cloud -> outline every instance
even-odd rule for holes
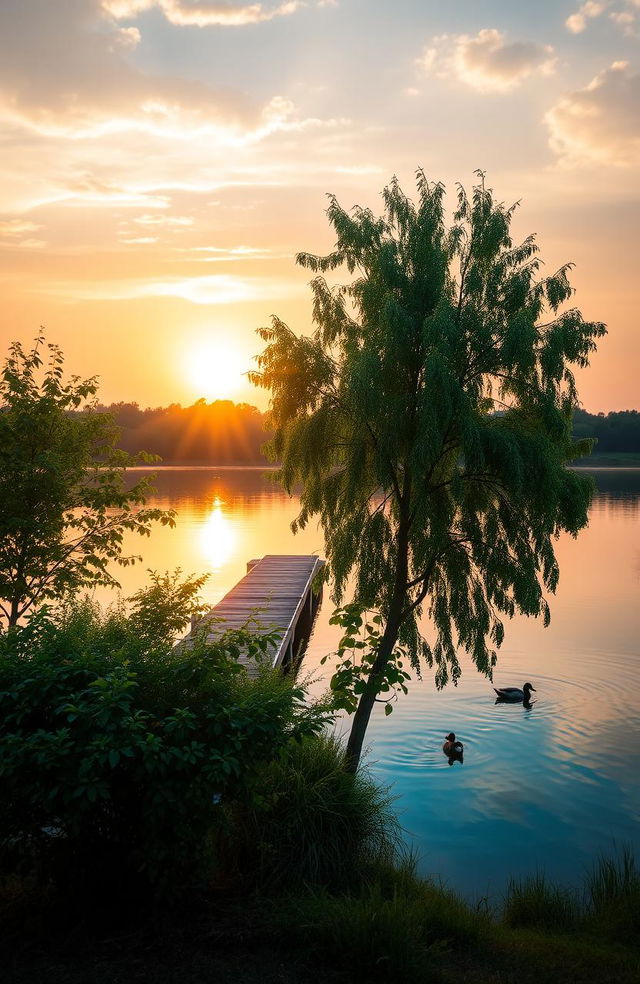
[[[595,0],[588,0],[580,6],[577,11],[568,17],[565,24],[569,31],[573,33],[581,33],[586,29],[588,20],[599,17],[609,5],[607,2],[595,2]]]
[[[291,15],[308,6],[305,0],[282,0],[278,2],[258,2],[254,3],[232,2],[210,2],[210,0],[103,0],[103,8],[117,20],[134,18],[140,13],[157,7],[164,15],[168,22],[176,26],[187,27],[206,27],[210,26],[235,27],[265,22],[279,17]],[[335,0],[318,0],[317,7],[336,6]]]
[[[565,25],[571,33],[578,34],[586,30],[590,21],[600,18],[603,14],[607,13],[610,20],[623,30],[624,34],[628,36],[636,36],[637,19],[640,12],[640,0],[622,0],[618,3],[613,0],[588,0],[579,6],[577,10],[566,19]]]
[[[23,235],[27,233],[36,231],[40,226],[30,221],[19,218],[8,219],[0,220],[0,237],[5,238],[14,238]]]
[[[139,225],[148,226],[184,227],[193,226],[195,220],[191,217],[181,216],[168,216],[156,214],[145,214],[134,219],[133,222]]]
[[[453,77],[477,90],[485,92],[503,92],[511,89],[533,74],[551,75],[556,67],[552,47],[528,41],[508,41],[505,34],[497,29],[486,28],[479,31],[476,36],[464,35],[441,35],[434,38],[418,60],[419,65],[425,74],[443,78]]]
[[[548,111],[544,119],[549,127],[551,147],[565,163],[572,164],[588,161],[595,161],[624,165],[640,162],[640,74],[631,73],[627,62],[617,61],[600,73],[584,88],[567,95]]]
[[[90,142],[137,134],[181,144],[197,141],[203,146],[233,148],[262,141],[278,131],[289,132],[339,125],[345,121],[301,117],[294,103],[276,94],[259,106],[239,92],[195,80],[144,73],[131,62],[130,53],[140,40],[139,28],[119,25],[108,12],[104,0],[65,0],[65,4],[53,4],[46,0],[20,0],[20,4],[0,5],[0,121],[26,128],[40,136]],[[116,11],[139,11],[150,4],[147,0],[109,0]],[[203,5],[180,4],[187,10],[203,9]],[[209,13],[224,4],[204,4]]]
[[[7,249],[38,250],[48,246],[47,241],[28,235],[43,227],[33,222],[21,218],[16,217],[0,220],[0,248]]]
[[[307,293],[306,285],[288,280],[262,277],[244,277],[226,274],[204,276],[180,277],[169,277],[161,279],[117,280],[47,283],[45,293],[67,301],[126,300],[159,297],[172,297],[181,299],[197,305],[219,305],[266,300],[275,300]]]
[[[64,5],[42,0],[22,0],[15,4],[0,4],[0,115],[47,135],[64,136],[73,139],[97,137],[137,129],[179,138],[207,127],[243,127],[257,123],[260,113],[240,93],[177,77],[149,75],[130,62],[130,54],[140,40],[138,28],[120,26],[107,13],[100,0],[65,0]]]

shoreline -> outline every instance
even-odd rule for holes
[[[247,471],[270,472],[277,471],[280,466],[272,464],[227,464],[178,462],[169,461],[148,465],[139,465],[126,467],[128,472],[148,472],[185,470],[198,471],[214,470],[219,471],[233,471],[242,470]],[[568,466],[573,470],[602,471],[635,471],[640,470],[640,455],[638,455],[628,462],[612,463],[610,458],[603,456],[604,461],[592,460],[584,464],[574,463]]]

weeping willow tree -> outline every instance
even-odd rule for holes
[[[381,617],[371,657],[341,677],[351,682],[354,714],[347,752],[351,769],[357,768],[371,711],[381,692],[386,690],[399,646],[410,653],[413,665],[433,667],[438,687],[460,676],[459,650],[468,651],[479,670],[490,675],[504,634],[503,619],[517,612],[550,620],[545,594],[555,590],[559,575],[553,540],[564,530],[575,536],[586,523],[592,488],[590,480],[565,467],[572,459],[589,453],[590,443],[572,440],[571,421],[577,398],[574,370],[586,366],[605,325],[586,321],[570,301],[569,264],[543,277],[534,235],[515,245],[509,232],[515,208],[497,203],[481,172],[470,198],[460,186],[453,221],[448,226],[444,212],[444,187],[417,172],[417,202],[406,197],[395,179],[383,190],[384,215],[359,207],[347,213],[331,195],[327,215],[337,237],[334,251],[323,257],[300,252],[296,262],[312,271],[314,334],[297,336],[278,318],[258,333],[266,343],[252,381],[270,390],[270,415],[275,434],[268,451],[281,465],[278,477],[288,491],[301,484],[301,508],[294,529],[317,516],[321,521],[335,601],[340,604],[349,583],[354,591],[350,612],[376,608]],[[345,267],[351,277],[346,285],[331,285],[324,276]],[[429,615],[427,638],[420,632],[420,618]]]

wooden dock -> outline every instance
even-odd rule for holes
[[[247,573],[211,610],[192,625],[192,634],[206,627],[208,640],[215,641],[228,630],[242,628],[250,622],[268,631],[277,630],[277,646],[267,654],[272,667],[288,666],[297,658],[299,649],[306,643],[319,602],[319,592],[314,590],[314,579],[326,562],[313,555],[266,555],[261,559],[248,561]],[[239,660],[252,676],[257,672],[256,662],[241,652]]]

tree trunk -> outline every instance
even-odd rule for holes
[[[348,772],[355,773],[359,765],[364,739],[370,718],[378,694],[384,671],[397,643],[400,627],[399,609],[393,618],[393,623],[389,620],[367,683],[367,688],[360,698],[354,716],[347,744],[345,766]]]
[[[18,620],[20,616],[20,603],[21,599],[16,594],[11,600],[11,606],[8,621],[8,628],[14,627],[18,624]]]
[[[403,619],[402,612],[406,603],[409,549],[408,534],[408,522],[404,521],[400,525],[398,533],[398,555],[393,595],[389,610],[386,614],[386,625],[374,663],[368,679],[366,688],[359,701],[354,716],[346,748],[345,769],[351,773],[355,773],[359,765],[364,739],[372,711],[383,680],[383,675],[389,660],[395,649]]]

